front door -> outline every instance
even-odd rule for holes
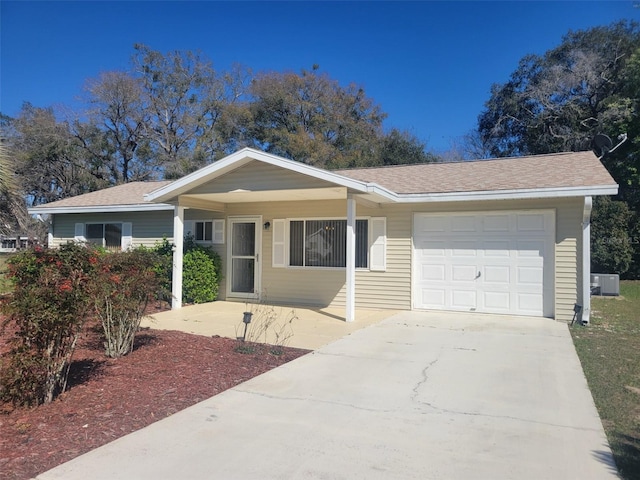
[[[258,298],[259,294],[260,267],[261,221],[261,217],[238,217],[229,219],[229,256],[228,295],[232,297],[253,298]]]

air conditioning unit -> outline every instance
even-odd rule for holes
[[[619,285],[619,274],[591,274],[591,294],[594,295],[615,296],[619,296],[620,292]]]

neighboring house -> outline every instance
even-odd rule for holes
[[[2,235],[0,238],[0,253],[10,253],[15,252],[21,249],[25,249],[31,246],[35,245],[34,240],[27,236],[18,235],[10,236],[6,236]]]
[[[592,152],[568,153],[468,162],[408,165],[333,171],[327,171],[251,149],[244,149],[173,182],[131,183],[32,208],[30,213],[51,216],[50,246],[77,239],[100,243],[108,248],[125,249],[133,245],[152,245],[166,236],[175,244],[174,271],[181,271],[183,235],[190,231],[198,242],[209,245],[223,256],[224,280],[219,297],[226,300],[255,301],[261,298],[273,303],[345,307],[347,320],[354,320],[355,308],[424,309],[467,311],[548,317],[563,321],[572,320],[575,303],[582,305],[582,320],[588,323],[590,310],[590,273],[589,222],[593,195],[615,195],[619,187]],[[180,308],[182,276],[174,276],[174,308]]]

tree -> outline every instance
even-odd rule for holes
[[[278,155],[311,165],[329,168],[363,166],[375,161],[377,144],[382,132],[382,121],[386,116],[372,100],[366,96],[363,89],[353,84],[344,88],[325,74],[320,74],[315,66],[312,71],[303,70],[300,74],[292,73],[265,73],[257,76],[251,84],[252,101],[249,107],[251,112],[250,134],[255,146]]]
[[[15,172],[15,167],[13,159],[7,147],[0,140],[0,233],[5,235],[18,232],[24,230],[29,222],[29,219],[24,199],[20,196],[21,190]]]
[[[592,272],[625,274],[630,269],[633,253],[632,239],[629,234],[629,224],[632,217],[632,213],[625,202],[613,201],[608,197],[596,197],[592,218],[591,248]]]
[[[13,123],[15,130],[15,135],[7,140],[15,156],[16,174],[20,178],[24,195],[29,205],[46,203],[94,190],[105,185],[85,161],[81,147],[71,132],[68,123],[57,121],[51,108],[37,108],[27,103]]]
[[[133,59],[134,66],[144,92],[148,119],[145,133],[151,142],[153,155],[164,165],[165,178],[176,178],[192,171],[214,160],[219,153],[225,150],[224,138],[218,135],[217,123],[225,114],[226,109],[243,95],[246,79],[243,68],[237,67],[229,74],[218,74],[209,62],[203,61],[198,55],[191,52],[175,52],[165,55],[142,44],[134,45],[136,53]]]
[[[95,79],[88,80],[86,86],[89,108],[88,112],[89,122],[74,121],[75,135],[86,150],[87,161],[93,163],[95,171],[112,185],[135,181],[155,179],[158,175],[160,165],[158,160],[151,154],[149,141],[145,134],[148,127],[147,105],[143,102],[143,92],[139,81],[125,72],[105,72]]]
[[[405,131],[404,132],[397,129],[392,129],[389,133],[381,138],[378,157],[379,159],[377,163],[381,165],[393,165],[423,163],[429,163],[438,161],[438,158],[432,154],[426,153],[425,148],[425,144],[421,142],[413,135]]]
[[[640,28],[635,22],[619,22],[608,26],[567,33],[560,45],[541,56],[530,55],[522,59],[518,68],[504,85],[493,85],[491,96],[479,118],[478,129],[484,143],[494,156],[501,156],[590,150],[595,134],[607,134],[615,140],[619,134],[628,133],[628,141],[613,152],[598,152],[603,163],[620,186],[617,200],[625,201],[632,214],[637,214],[640,208]],[[640,244],[631,245],[610,243],[595,244],[594,269],[607,268],[622,272],[627,270],[632,258],[622,251],[634,247],[633,258],[640,258]],[[597,202],[594,208],[593,223],[594,231],[606,232],[608,227],[606,213],[597,211],[608,206],[603,202]],[[631,238],[633,225],[627,221],[625,238]]]
[[[494,156],[505,156],[570,151],[589,150],[594,134],[609,131],[618,132],[620,127],[631,120],[634,114],[632,103],[623,95],[625,66],[632,53],[640,44],[640,31],[635,23],[620,22],[607,27],[596,27],[588,30],[568,33],[560,46],[547,52],[543,56],[529,55],[522,59],[517,69],[506,84],[492,86],[491,96],[479,118],[479,130],[485,143],[489,145]]]

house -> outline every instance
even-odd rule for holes
[[[616,195],[618,186],[592,152],[567,153],[456,163],[423,164],[327,171],[251,149],[243,149],[176,181],[127,184],[31,208],[30,213],[52,217],[49,244],[53,246],[76,239],[102,243],[106,248],[125,249],[133,245],[152,245],[166,235],[175,245],[174,272],[181,272],[183,235],[190,231],[197,241],[215,248],[223,258],[224,280],[219,297],[226,300],[256,301],[262,298],[274,303],[345,307],[347,320],[354,320],[355,308],[422,309],[451,310],[548,317],[561,321],[571,321],[576,303],[582,306],[581,319],[588,323],[590,310],[590,215],[593,195]],[[174,308],[181,308],[182,276],[174,275]]]

